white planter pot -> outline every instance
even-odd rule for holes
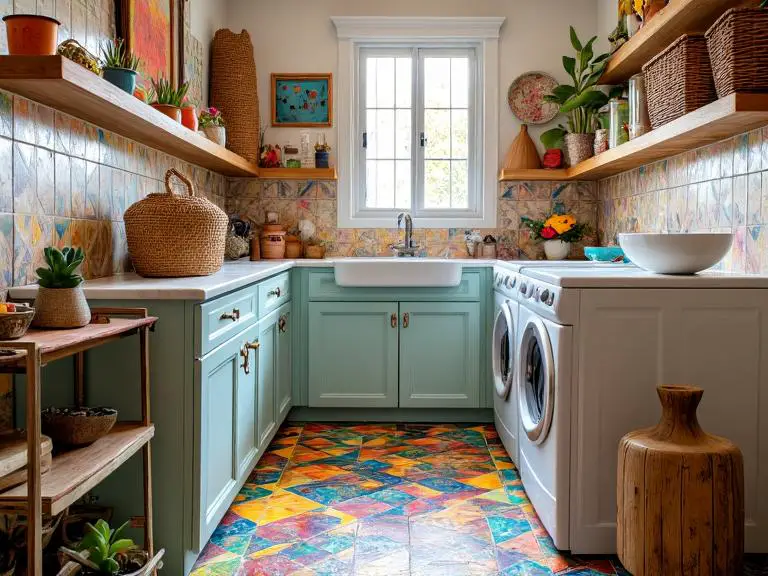
[[[544,243],[544,248],[545,254],[548,260],[563,260],[567,258],[570,250],[570,244],[561,240],[546,240]]]
[[[226,128],[222,126],[209,126],[202,129],[208,139],[222,146],[226,146]]]

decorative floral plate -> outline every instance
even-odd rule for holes
[[[555,104],[544,102],[544,96],[550,93],[559,83],[550,75],[540,72],[528,72],[515,79],[508,90],[508,103],[511,110],[516,117],[524,123],[533,124],[543,124],[549,122],[557,116],[559,107]]]

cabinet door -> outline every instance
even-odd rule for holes
[[[276,393],[278,425],[285,419],[292,405],[292,336],[291,313],[291,304],[289,303],[279,309],[277,344],[277,356],[278,360],[277,373],[277,395]]]
[[[257,401],[258,405],[257,417],[258,439],[259,447],[265,447],[277,426],[276,399],[276,389],[278,369],[277,360],[278,338],[278,325],[279,313],[276,311],[261,320],[259,324],[258,385]]]
[[[396,303],[356,303],[310,302],[309,307],[309,406],[314,407],[397,407],[398,395],[398,340],[397,317],[398,307]]]
[[[478,303],[400,303],[400,406],[437,408],[458,407],[477,407],[479,401],[480,369],[479,358],[480,316]]]

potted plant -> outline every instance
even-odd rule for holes
[[[78,328],[86,325],[90,322],[91,314],[82,287],[83,277],[76,272],[84,260],[84,251],[80,248],[65,247],[61,251],[55,247],[48,247],[43,250],[47,268],[40,267],[36,270],[39,286],[35,306],[34,326],[49,328]]]
[[[315,168],[329,168],[329,156],[331,148],[325,141],[323,143],[319,143],[319,142],[315,144]]]
[[[199,124],[198,119],[197,110],[195,104],[185,97],[182,103],[181,110],[181,123],[187,128],[195,132],[197,132]]]
[[[101,46],[103,75],[104,79],[126,92],[133,95],[136,86],[137,70],[141,60],[136,56],[127,50],[122,39],[116,39]]]
[[[576,222],[575,218],[568,214],[554,214],[545,220],[537,220],[526,217],[521,218],[522,225],[530,229],[531,237],[538,241],[543,241],[545,254],[548,260],[561,260],[566,258],[570,250],[571,243],[580,241],[589,230],[588,225]]]
[[[598,37],[593,37],[583,46],[574,28],[570,26],[570,36],[572,45],[576,53],[575,57],[563,56],[563,65],[574,84],[562,84],[555,87],[550,95],[545,96],[545,100],[560,105],[560,113],[568,115],[567,128],[561,125],[546,132],[541,137],[542,141],[549,150],[555,142],[563,139],[565,143],[566,160],[571,167],[593,155],[593,149],[595,125],[595,117],[598,110],[608,102],[609,97],[604,93],[594,88],[604,71],[609,55],[606,53],[594,56],[593,45]]]
[[[226,132],[225,123],[220,111],[216,106],[202,109],[199,116],[199,125],[207,138],[212,141],[222,146],[226,146]]]
[[[43,56],[56,54],[59,21],[48,16],[29,14],[4,15],[3,20],[6,24],[8,47],[9,55]]]
[[[188,82],[183,83],[179,88],[174,88],[172,82],[162,77],[155,80],[151,80],[151,90],[150,105],[154,108],[177,122],[181,123],[181,105],[187,92],[189,86]]]

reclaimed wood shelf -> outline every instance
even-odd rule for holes
[[[617,84],[626,81],[635,74],[641,72],[642,66],[665,49],[675,40],[683,34],[704,32],[727,10],[735,6],[756,4],[755,0],[673,0],[613,54],[599,83],[604,85]]]
[[[337,174],[335,166],[328,168],[259,168],[259,176],[261,179],[274,180],[337,180]]]
[[[521,180],[599,180],[659,160],[764,126],[768,124],[768,94],[739,93],[729,95],[635,139],[586,160],[572,167],[557,172],[550,170],[501,170],[500,181]]]
[[[0,56],[0,87],[76,117],[201,167],[229,176],[258,177],[258,167],[231,151],[218,145],[167,117],[143,102],[68,59],[58,56]]]
[[[98,484],[144,446],[154,435],[154,425],[144,426],[138,423],[117,422],[109,434],[88,446],[67,451],[54,456],[50,471],[42,475],[41,489],[43,514],[55,515],[69,506]],[[27,506],[27,488],[26,483],[0,494],[0,510],[11,511],[24,511]]]

